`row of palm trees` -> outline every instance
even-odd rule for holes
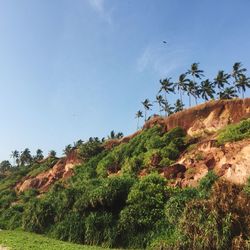
[[[199,69],[199,63],[193,63],[190,68],[186,72],[181,74],[176,82],[172,81],[172,78],[166,78],[160,81],[160,88],[157,94],[154,102],[158,104],[160,109],[159,110],[160,116],[162,111],[164,111],[166,116],[179,111],[183,110],[184,106],[183,100],[183,96],[187,94],[189,102],[189,108],[192,104],[192,97],[194,98],[196,105],[198,102],[198,98],[206,101],[217,98],[220,99],[231,99],[237,97],[240,93],[244,99],[244,94],[248,87],[250,89],[250,78],[245,75],[247,69],[243,67],[242,62],[237,62],[233,65],[231,73],[225,73],[225,70],[220,70],[216,76],[212,81],[207,78],[205,78],[203,70]],[[143,117],[146,122],[147,118],[147,113],[153,105],[147,97],[142,103],[144,110],[144,115],[141,110],[137,111],[136,115],[137,121],[137,130],[139,127],[139,119]],[[170,105],[167,99],[167,95],[176,92],[180,95],[173,107]]]
[[[36,151],[36,155],[32,156],[31,153],[31,151],[27,148],[24,149],[24,150],[20,152],[16,150],[12,151],[10,156],[13,160],[13,166],[17,166],[17,167],[21,165],[29,165],[33,162],[42,160],[43,158],[44,160],[43,152],[41,149],[37,149]],[[49,152],[49,156],[54,157],[56,156],[56,151],[54,150],[50,150]]]

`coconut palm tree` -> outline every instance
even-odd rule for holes
[[[250,88],[250,78],[245,76],[246,75],[242,74],[238,76],[237,79],[236,85],[235,85],[239,92],[240,93],[241,91],[242,95],[242,98],[244,98],[244,93],[246,90],[246,88]]]
[[[192,95],[195,99],[197,105],[197,97],[199,97],[199,89],[197,85],[194,81],[189,81],[189,82],[186,87],[187,94],[189,97],[189,106],[191,106],[191,97]]]
[[[215,79],[214,78],[214,82],[215,86],[216,86],[220,89],[224,88],[225,83],[226,84],[229,84],[228,80],[229,80],[231,76],[229,76],[231,75],[223,72],[225,71],[221,70],[220,70],[217,75]]]
[[[162,108],[162,110],[160,110],[165,112],[165,116],[168,116],[173,113],[174,107],[171,106],[168,102],[169,101],[164,101]]]
[[[237,97],[237,94],[235,89],[233,88],[235,87],[228,87],[226,88],[222,91],[217,94],[219,94],[219,98],[222,99],[231,99]]]
[[[33,158],[32,158],[30,150],[27,148],[25,150],[21,152],[20,159],[21,166],[22,165],[27,165],[31,164]]]
[[[49,153],[49,157],[56,157],[56,151],[54,150],[50,150]]]
[[[151,104],[149,99],[145,99],[142,103],[144,107],[145,111],[145,113],[144,118],[146,122],[147,119],[147,111],[150,110],[151,110],[152,104]]]
[[[236,83],[239,77],[240,76],[244,74],[244,72],[248,71],[247,70],[246,68],[242,68],[243,66],[241,62],[236,62],[235,64],[234,62],[233,69],[231,75],[235,80]]]
[[[37,155],[33,158],[36,160],[42,160],[44,158],[43,153],[44,152],[40,149],[37,149],[36,154]]]
[[[138,112],[137,110],[135,117],[137,120],[137,131],[139,128],[139,119],[143,117],[143,113],[140,109]]]
[[[175,83],[171,82],[171,78],[165,78],[164,80],[160,80],[161,88],[160,87],[159,94],[160,92],[164,92],[165,101],[166,99],[167,101],[166,97],[166,94],[169,93],[174,92],[174,84]]]
[[[193,77],[193,81],[195,82],[195,78],[201,79],[202,76],[204,76],[203,73],[204,71],[203,70],[199,70],[199,63],[193,63],[190,68],[187,72],[187,74],[191,75]]]
[[[162,96],[163,95],[157,95],[156,97],[156,101],[154,102],[158,103],[159,107],[160,114],[161,116],[161,108],[165,100],[164,99]]]
[[[63,153],[67,156],[69,154],[72,149],[72,148],[71,144],[68,144],[63,151]]]
[[[15,151],[12,151],[11,155],[11,159],[12,157],[15,165],[16,164],[18,167],[19,165],[19,152],[17,150],[13,150]]]
[[[179,80],[175,83],[175,87],[177,87],[177,89],[180,95],[180,99],[182,102],[182,92],[185,91],[186,91],[187,85],[190,81],[190,80],[186,78],[186,74],[181,74],[178,79]]]
[[[183,110],[184,106],[183,102],[179,99],[177,99],[175,104],[174,105],[174,112],[176,113]]]
[[[199,91],[200,92],[200,96],[207,101],[209,100],[209,96],[212,100],[214,97],[215,92],[213,83],[210,82],[209,79],[207,79],[203,81],[202,80],[201,85]]]

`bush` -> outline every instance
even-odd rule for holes
[[[250,138],[250,119],[246,119],[248,120],[241,121],[240,123],[227,126],[224,130],[221,131],[218,137],[218,141],[219,145],[221,145],[227,142],[243,140],[242,139]]]

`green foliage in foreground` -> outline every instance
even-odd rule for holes
[[[186,188],[170,187],[167,180],[158,174],[162,167],[167,167],[187,146],[185,135],[182,129],[176,128],[165,134],[159,126],[144,131],[126,143],[121,144],[108,151],[99,142],[94,141],[81,147],[82,158],[86,159],[85,163],[75,168],[75,175],[66,182],[57,182],[48,193],[38,196],[34,189],[21,194],[16,194],[12,188],[13,184],[6,185],[6,177],[0,183],[0,187],[2,183],[7,187],[0,189],[0,229],[14,229],[21,228],[27,231],[43,234],[57,239],[85,245],[98,245],[103,247],[162,249],[245,249],[249,248],[250,228],[250,208],[249,183],[244,187],[221,181],[213,172],[209,172],[201,181],[197,188]],[[137,177],[141,171],[148,173],[143,177]],[[9,176],[7,180],[16,181],[16,177]],[[119,170],[119,175],[115,174]]]
[[[57,249],[64,250],[100,250],[105,248],[79,245],[48,238],[37,234],[20,231],[0,231],[0,245],[8,247],[12,250],[29,250],[33,249],[40,250],[59,250]]]
[[[225,143],[227,142],[238,141],[244,139],[250,138],[250,119],[246,119],[248,120],[244,120],[237,124],[233,124],[227,127],[221,131],[218,137],[218,142],[220,145]]]

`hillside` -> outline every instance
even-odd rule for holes
[[[0,179],[0,228],[7,229],[23,228],[24,230],[48,235],[58,239],[78,243],[108,247],[116,247],[162,249],[248,249],[250,245],[250,127],[250,98],[242,99],[211,101],[166,117],[154,116],[144,124],[143,128],[132,135],[118,139],[111,139],[104,142],[95,137],[73,149],[63,158],[50,157],[19,168],[7,174]]]

